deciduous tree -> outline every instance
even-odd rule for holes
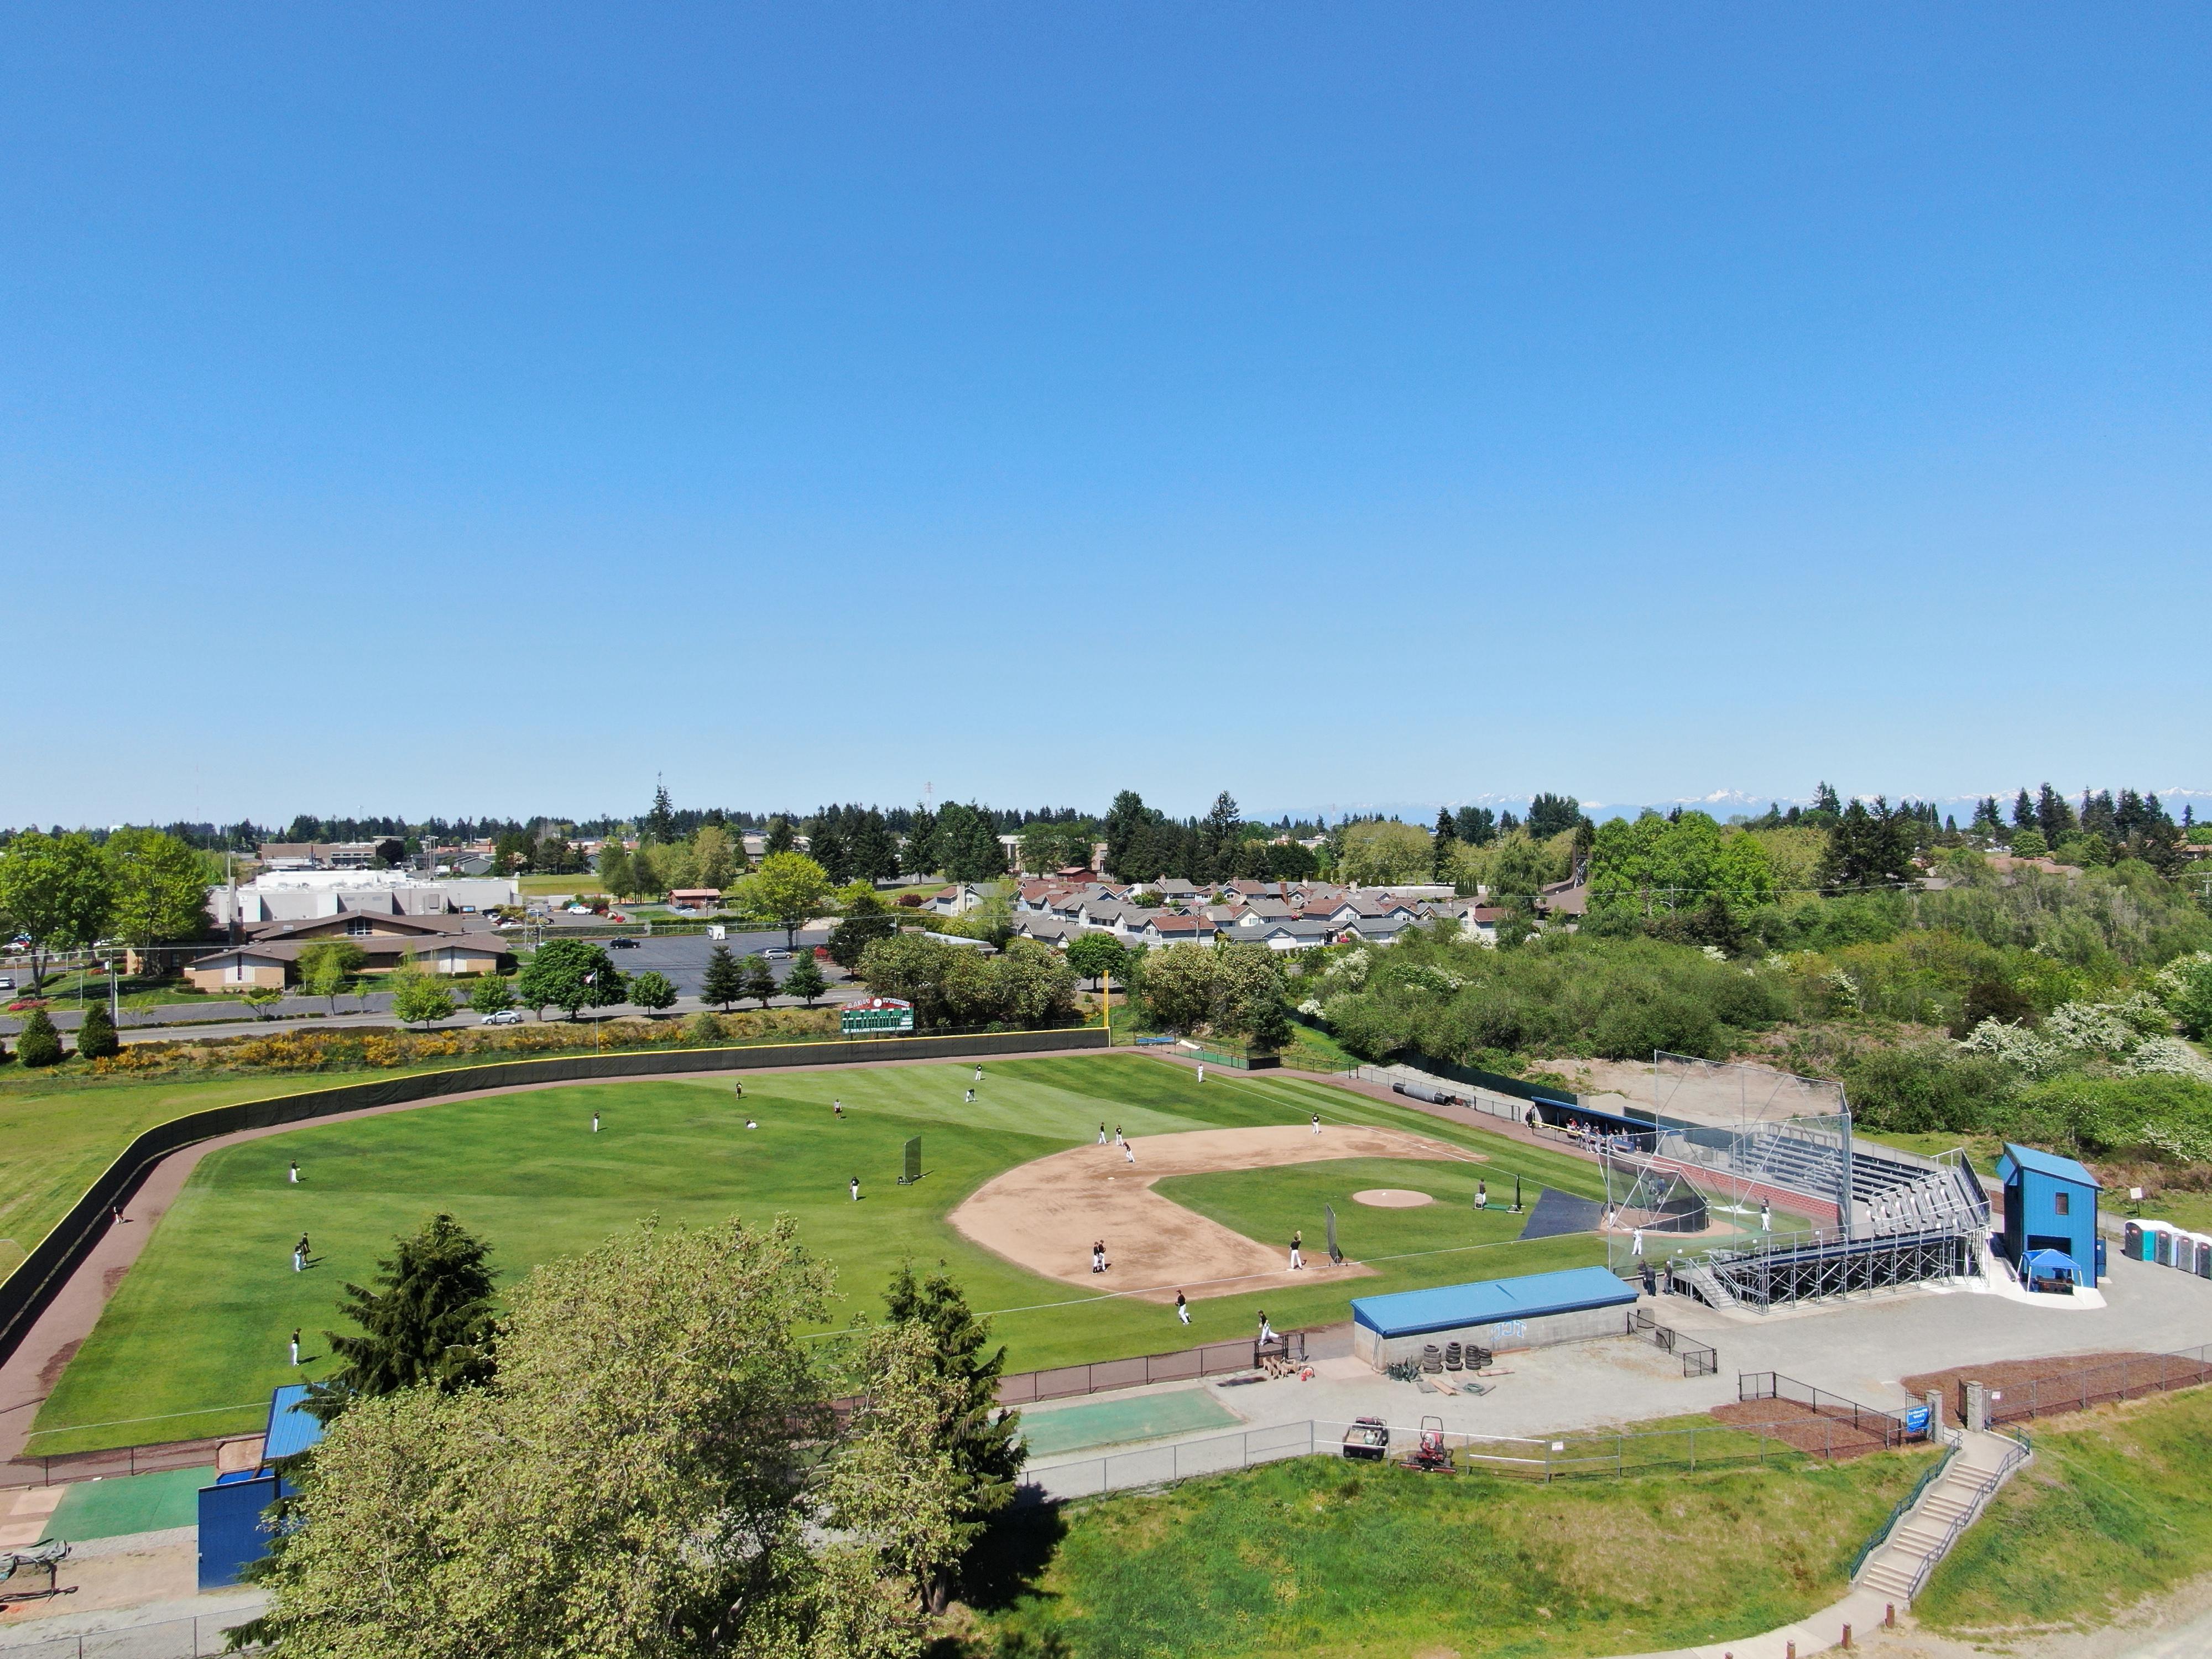
[[[626,978],[623,1000],[633,1006],[654,1013],[673,1006],[678,996],[677,988],[666,976],[655,970],[647,970]]]
[[[507,978],[496,975],[488,975],[478,980],[470,989],[468,1005],[472,1011],[481,1015],[489,1015],[504,1012],[515,1005],[514,988]]]
[[[113,874],[113,926],[122,935],[140,948],[150,967],[159,961],[152,947],[161,942],[192,939],[203,933],[208,925],[206,878],[199,853],[174,836],[157,830],[126,827],[112,833],[105,848]]]
[[[744,902],[751,913],[771,918],[787,932],[787,948],[795,947],[795,933],[820,908],[831,886],[823,867],[808,856],[793,851],[765,854],[757,868],[739,884]]]
[[[33,830],[20,834],[0,852],[0,914],[29,939],[32,990],[41,987],[52,953],[89,946],[105,933],[114,908],[115,888],[111,863],[88,836],[77,833],[52,836]]]
[[[580,939],[553,939],[544,943],[523,963],[515,988],[522,1001],[543,1016],[547,1006],[563,1008],[573,1021],[583,1006],[602,1006],[619,1000],[620,975],[605,949]],[[617,993],[611,999],[605,994],[611,988]]]
[[[449,988],[435,976],[410,964],[387,975],[386,983],[392,995],[392,1014],[404,1024],[427,1024],[452,1017],[454,1006]]]
[[[325,996],[334,1015],[336,997],[345,990],[351,977],[366,965],[367,955],[360,946],[344,939],[325,939],[313,942],[302,949],[296,963],[301,987],[306,994]]]
[[[1077,974],[1095,981],[1119,973],[1127,959],[1127,950],[1109,934],[1101,932],[1087,932],[1069,942],[1066,959]]]

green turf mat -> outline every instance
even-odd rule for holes
[[[45,1536],[75,1542],[198,1524],[198,1492],[215,1480],[216,1470],[209,1467],[90,1481],[70,1486],[48,1524]]]
[[[1136,1442],[1233,1425],[1241,1420],[1206,1390],[1199,1389],[1157,1395],[1105,1400],[1079,1406],[1024,1412],[1019,1429],[1032,1460],[1079,1449]]]

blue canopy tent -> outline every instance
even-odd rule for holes
[[[2041,1249],[2027,1252],[2021,1261],[2021,1280],[2030,1290],[2071,1295],[2082,1280],[2081,1268],[2072,1257],[2057,1249]]]

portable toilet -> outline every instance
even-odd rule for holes
[[[2144,1259],[2145,1230],[2139,1222],[2131,1220],[2124,1224],[2123,1236],[2123,1255],[2125,1259],[2141,1261]]]
[[[2174,1256],[2175,1235],[2172,1230],[2161,1224],[2154,1231],[2154,1260],[2157,1265],[2172,1267]]]
[[[2191,1236],[2195,1248],[2195,1273],[2201,1278],[2212,1279],[2212,1236],[2198,1234]]]

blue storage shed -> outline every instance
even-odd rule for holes
[[[291,1490],[272,1466],[311,1448],[323,1437],[323,1425],[303,1407],[309,1391],[305,1385],[286,1385],[273,1391],[260,1461],[257,1469],[225,1474],[198,1493],[198,1583],[202,1592],[240,1583],[244,1569],[269,1553],[264,1511]]]
[[[2075,1160],[2007,1142],[1996,1169],[2003,1187],[2002,1254],[2019,1269],[2032,1252],[2050,1251],[2067,1256],[2081,1268],[2081,1281],[2094,1285],[2097,1259],[2097,1209],[2100,1184],[2087,1169]]]
[[[1499,1351],[1621,1333],[1620,1310],[1636,1303],[1638,1292],[1606,1268],[1591,1267],[1353,1299],[1353,1352],[1377,1369],[1419,1358],[1425,1346],[1454,1340]]]

